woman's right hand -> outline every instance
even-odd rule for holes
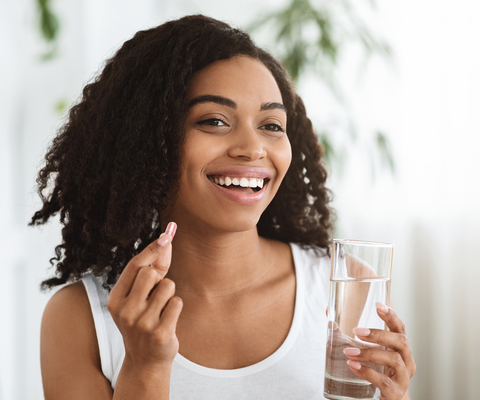
[[[171,222],[167,227],[166,232],[148,246],[140,253],[130,260],[111,292],[108,300],[107,307],[123,337],[125,348],[125,361],[136,370],[145,369],[170,367],[179,349],[179,345],[176,333],[176,326],[183,304],[181,299],[175,296],[175,283],[169,279],[165,278],[171,263],[172,249],[171,243],[176,229],[176,224]]]

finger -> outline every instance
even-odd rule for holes
[[[350,347],[343,350],[343,352],[350,360],[358,362],[370,367],[380,372],[386,373],[388,371],[390,377],[402,387],[408,387],[410,378],[402,356],[397,352],[375,348],[364,348],[362,349]],[[383,371],[383,366],[388,367],[387,371]]]
[[[407,388],[397,383],[391,378],[386,375],[375,370],[369,367],[363,365],[356,361],[348,360],[347,363],[353,373],[358,376],[365,380],[370,382],[382,392],[382,398],[389,399],[401,399],[405,393]]]
[[[384,320],[390,331],[399,333],[406,334],[405,326],[403,322],[392,308],[386,306],[381,303],[376,303],[377,309],[377,313],[382,320]]]
[[[160,238],[150,244],[140,253],[131,259],[120,276],[111,292],[110,296],[127,297],[132,287],[137,274],[140,268],[154,263],[157,258],[167,250],[168,253],[169,245],[173,239],[172,233],[174,236],[176,229],[176,224],[172,222],[167,226],[165,234],[162,234]]]
[[[160,235],[159,239],[153,242],[149,245],[140,253],[132,259],[136,264],[141,265],[148,265],[153,264],[156,260],[167,252],[169,245],[172,241],[176,231],[176,225],[174,222],[170,222],[167,227],[165,232],[161,235]]]
[[[154,262],[166,249],[158,244],[158,240],[148,245],[143,251],[136,256],[132,258],[125,268],[112,290],[111,294],[125,298],[129,295],[140,269],[145,266],[148,266]]]
[[[169,333],[173,335],[176,330],[176,326],[181,312],[183,308],[183,302],[181,298],[177,296],[173,296],[168,302],[164,308],[160,318],[160,326],[164,329]]]
[[[401,356],[409,372],[410,377],[412,377],[415,371],[415,363],[413,359],[411,347],[410,347],[407,336],[405,334],[375,329],[359,328],[354,328],[353,331],[360,339],[364,341],[378,344],[397,351]]]
[[[150,295],[148,302],[149,303],[148,308],[145,314],[148,318],[159,320],[160,316],[168,301],[174,296],[175,292],[175,285],[173,281],[167,278],[163,278],[158,284],[155,288]]]
[[[129,301],[140,304],[148,299],[150,293],[155,286],[160,282],[161,278],[159,273],[154,269],[149,266],[145,266],[140,268],[138,273],[133,284],[130,292],[127,297]]]
[[[170,235],[162,234],[161,239],[165,239],[168,241],[163,250],[158,256],[151,264],[151,265],[159,274],[162,279],[167,275],[169,269],[171,264],[172,254],[172,247],[171,242]]]

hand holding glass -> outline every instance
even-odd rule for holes
[[[347,364],[347,357],[343,352],[345,348],[365,348],[376,346],[361,340],[352,332],[355,327],[364,328],[385,329],[385,323],[377,314],[376,302],[389,305],[391,272],[393,261],[394,244],[334,239],[332,246],[332,256],[328,318],[329,319],[327,336],[325,381],[324,386],[324,397],[337,400],[362,399],[380,399],[380,391],[369,382],[360,378],[351,371]],[[370,363],[361,363],[383,373],[383,366]]]

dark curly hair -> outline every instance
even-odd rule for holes
[[[160,214],[175,198],[178,188],[183,139],[182,129],[187,110],[185,103],[187,89],[194,74],[215,61],[243,55],[259,60],[270,70],[278,85],[287,111],[287,132],[292,148],[292,163],[277,194],[258,222],[258,232],[262,236],[285,242],[295,242],[310,247],[328,248],[331,228],[330,192],[325,187],[327,173],[321,162],[322,152],[302,101],[295,92],[285,70],[271,55],[256,46],[247,34],[224,23],[201,15],[195,15],[168,22],[155,28],[139,32],[122,46],[106,64],[100,75],[84,88],[82,100],[70,110],[68,121],[60,130],[45,157],[46,162],[37,179],[43,206],[32,218],[30,225],[44,224],[53,215],[60,213],[63,241],[55,249],[56,256],[49,261],[56,266],[56,276],[41,283],[44,289],[80,279],[84,273],[107,274],[107,284],[113,284],[130,259],[142,250],[161,233],[162,225]]]

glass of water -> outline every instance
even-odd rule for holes
[[[326,352],[326,364],[324,388],[324,397],[337,400],[358,399],[380,399],[380,391],[369,382],[358,377],[351,371],[347,364],[348,358],[344,355],[343,350],[348,347],[366,348],[379,346],[359,339],[353,332],[354,327],[381,329],[385,329],[385,322],[378,316],[376,306],[377,301],[388,306],[390,301],[390,287],[394,248],[394,244],[349,240],[334,239],[332,244],[330,289],[328,315],[329,322],[328,326]],[[383,366],[371,363],[361,363],[379,371],[383,373]]]

